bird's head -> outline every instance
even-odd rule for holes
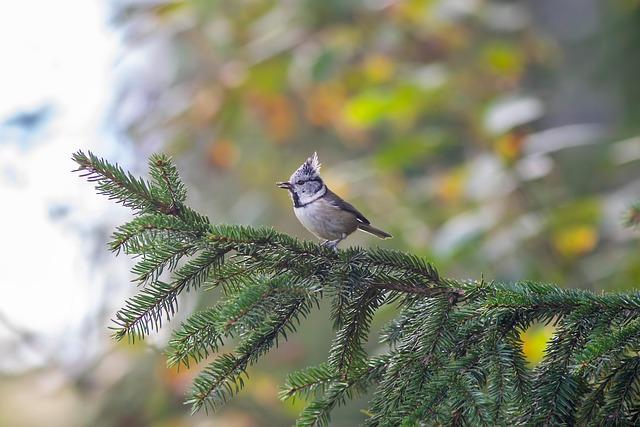
[[[288,181],[276,183],[278,187],[289,190],[294,201],[294,205],[298,206],[307,204],[324,194],[326,188],[320,176],[320,164],[316,152],[310,157],[293,173]]]

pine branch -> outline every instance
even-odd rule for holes
[[[602,294],[528,281],[505,283],[481,280],[464,282],[444,277],[423,258],[395,251],[354,248],[336,252],[310,242],[303,242],[269,228],[215,224],[186,205],[186,189],[171,158],[159,154],[151,157],[148,183],[89,153],[76,152],[73,156],[82,175],[95,184],[98,192],[134,210],[135,218],[114,231],[110,248],[139,258],[133,269],[134,281],[143,285],[115,316],[115,338],[143,338],[176,313],[180,294],[192,290],[222,288],[220,301],[186,319],[169,343],[167,363],[189,367],[219,352],[228,339],[239,339],[234,353],[221,355],[205,367],[194,383],[190,402],[194,411],[202,408],[215,410],[243,388],[247,368],[296,329],[296,325],[326,296],[332,301],[331,314],[335,333],[327,363],[290,374],[280,398],[316,397],[300,416],[298,425],[328,425],[332,409],[358,395],[373,391],[366,425],[575,425],[638,425],[640,417],[640,292]],[[521,333],[536,323],[557,325],[556,334],[548,344],[543,361],[531,370],[524,357]],[[366,359],[372,317],[385,304],[396,304],[398,313],[380,335],[380,344],[388,349],[383,356]],[[160,279],[167,270],[172,274],[167,282]]]
[[[256,360],[273,346],[278,344],[278,338],[282,335],[286,340],[286,332],[295,330],[295,323],[300,313],[307,314],[310,307],[307,299],[298,297],[291,300],[287,305],[278,308],[268,321],[257,330],[251,333],[239,346],[235,356],[224,356],[219,358],[207,367],[194,381],[192,396],[187,402],[191,405],[194,413],[204,406],[214,410],[223,403],[242,389],[243,385],[242,376],[245,372],[248,365]]]
[[[168,240],[172,242],[183,243],[195,243],[201,236],[200,230],[194,230],[193,226],[184,222],[175,216],[170,216],[159,214],[144,214],[121,226],[119,226],[113,234],[110,244],[111,251],[117,254],[122,250],[127,254],[134,255],[139,255],[154,252],[154,248],[148,247],[158,240],[166,242]]]
[[[587,375],[591,377],[598,377],[601,373],[609,370],[612,362],[619,360],[627,353],[640,350],[640,319],[636,319],[613,330],[605,330],[602,334],[595,337],[589,342],[578,356],[576,361],[578,373]]]
[[[173,241],[163,241],[161,242],[154,242],[147,245],[146,246],[141,259],[134,265],[131,271],[135,276],[133,280],[137,282],[141,285],[151,282],[157,281],[165,269],[172,271],[177,267],[179,261],[186,256],[193,255],[197,250],[194,243],[185,243]]]
[[[602,408],[604,401],[604,397],[611,384],[611,382],[617,373],[617,368],[593,385],[590,391],[585,396],[577,412],[576,422],[580,425],[592,425],[597,418],[598,414]]]
[[[170,284],[158,280],[147,286],[135,296],[127,301],[124,308],[117,312],[114,321],[116,325],[114,336],[118,341],[127,336],[133,340],[147,336],[151,330],[159,330],[164,316],[168,321],[177,309],[177,298],[179,294],[192,288],[197,288],[207,277],[211,270],[222,262],[226,249],[222,249],[216,252],[204,251],[196,258],[175,272],[174,279]]]
[[[214,411],[218,406],[225,403],[236,394],[244,387],[243,375],[247,376],[245,371],[248,361],[248,355],[244,355],[240,357],[228,354],[223,354],[203,370],[193,383],[192,395],[185,403],[192,406],[192,413],[197,413],[204,405],[207,412],[210,407]]]
[[[471,351],[463,356],[457,358],[447,365],[438,370],[419,388],[424,399],[411,406],[407,405],[402,412],[388,414],[385,418],[375,413],[368,424],[372,426],[385,425],[389,419],[397,423],[416,423],[422,420],[429,420],[438,419],[442,424],[451,423],[457,420],[457,424],[464,424],[464,412],[456,412],[453,408],[460,400],[461,394],[453,392],[452,389],[459,377],[477,369],[479,355],[478,351]],[[451,415],[455,415],[456,420],[451,419]],[[441,411],[442,406],[446,407],[446,410]]]
[[[352,294],[358,287],[363,278],[363,271],[359,266],[359,259],[362,255],[356,251],[345,251],[342,258],[344,262],[331,269],[331,275],[326,279],[330,283],[335,283],[336,286],[328,287],[327,291],[333,298],[331,313],[331,317],[333,321],[333,330],[340,330],[344,325],[346,312]]]
[[[434,266],[430,264],[423,259],[410,254],[406,254],[398,251],[391,251],[377,248],[367,252],[367,257],[370,261],[371,266],[379,270],[387,269],[393,271],[401,270],[407,276],[411,275],[416,276],[431,284],[440,285],[443,281]]]
[[[480,365],[487,367],[487,397],[491,402],[491,419],[494,424],[514,424],[521,411],[529,401],[532,378],[521,350],[522,344],[518,335],[511,332],[506,335],[500,334],[497,329],[489,332],[484,342],[485,351],[481,358]]]
[[[152,186],[142,179],[134,177],[131,173],[126,173],[122,168],[96,156],[92,152],[85,153],[79,151],[73,154],[72,159],[78,164],[78,168],[73,172],[81,172],[81,177],[86,177],[89,182],[95,182],[98,194],[105,195],[110,199],[122,204],[140,213],[146,213],[155,212],[168,215],[177,215],[188,223],[208,224],[208,219],[181,205],[183,200],[182,193],[183,186],[173,165],[167,166],[170,161],[167,157],[160,156],[165,164],[159,165],[154,161],[152,172],[161,179],[154,179]],[[168,193],[171,197],[165,197]]]
[[[574,413],[567,413],[566,409],[575,407],[581,396],[586,390],[584,381],[581,377],[571,374],[571,367],[575,357],[576,350],[584,345],[597,320],[596,313],[590,310],[580,310],[570,317],[564,320],[552,339],[547,348],[544,362],[537,368],[535,381],[537,385],[528,417],[528,421],[535,424],[553,425],[564,424],[575,424]]]
[[[345,311],[345,318],[343,326],[337,331],[335,339],[332,344],[328,360],[329,365],[343,378],[345,378],[349,369],[355,366],[359,366],[365,362],[366,358],[366,351],[364,347],[368,333],[370,323],[375,311],[381,303],[381,294],[376,288],[369,288],[352,298]]]
[[[330,414],[333,408],[343,404],[349,399],[366,391],[370,386],[378,381],[384,371],[389,360],[388,356],[381,356],[370,360],[363,366],[359,367],[353,371],[352,375],[348,378],[332,382],[328,387],[321,398],[314,401],[306,407],[297,420],[296,427],[327,426],[330,421]],[[326,374],[329,372],[322,372]]]
[[[407,308],[403,314],[404,319],[415,319],[415,321],[407,323],[403,329],[403,336],[396,345],[396,351],[392,352],[391,360],[379,387],[375,394],[371,407],[371,411],[374,415],[371,421],[373,425],[384,419],[393,415],[398,420],[402,420],[404,411],[403,407],[409,408],[413,411],[415,407],[414,401],[422,394],[409,392],[421,389],[436,369],[443,362],[442,358],[453,345],[452,336],[454,329],[450,328],[451,316],[454,303],[442,297],[431,300],[417,302]]]
[[[611,380],[611,386],[606,394],[604,398],[604,405],[599,412],[599,416],[596,422],[601,425],[633,425],[632,418],[632,414],[638,410],[638,396],[640,396],[640,356],[636,356],[622,359],[620,366],[616,370],[615,374]]]
[[[244,287],[237,293],[222,301],[216,306],[195,314],[188,319],[175,334],[169,343],[168,356],[168,365],[184,364],[188,369],[190,358],[197,363],[218,351],[223,339],[246,331],[250,331],[259,326],[268,316],[279,302],[281,294],[306,296],[305,292],[288,286],[286,278],[280,278],[276,280],[259,280],[244,283]]]
[[[96,189],[99,194],[107,195],[110,199],[122,204],[136,211],[148,212],[153,211],[168,214],[171,210],[169,206],[154,197],[149,186],[144,180],[135,177],[118,166],[110,164],[105,160],[97,157],[90,152],[86,154],[80,151],[73,154],[72,158],[80,166],[74,171],[81,172],[81,177],[86,177],[88,181],[96,183]]]
[[[291,399],[297,397],[302,397],[306,398],[315,392],[324,390],[326,386],[338,380],[334,370],[327,364],[324,363],[318,366],[306,368],[302,370],[291,373],[287,378],[286,382],[279,394],[281,400]]]
[[[461,375],[453,376],[451,385],[455,390],[454,394],[458,396],[453,401],[449,412],[459,420],[456,422],[464,425],[489,426],[494,425],[491,417],[489,413],[489,408],[490,404],[482,390],[483,382],[471,373],[467,372]]]
[[[180,179],[178,171],[171,159],[163,154],[154,154],[149,158],[150,175],[156,188],[160,190],[157,195],[169,205],[170,209],[166,213],[174,215],[178,213],[187,197],[187,192],[186,188]]]
[[[487,339],[486,350],[484,357],[484,362],[489,368],[490,381],[488,381],[487,394],[491,401],[492,410],[491,419],[495,422],[506,418],[505,411],[509,401],[509,378],[507,372],[511,360],[511,354],[508,353],[508,347],[503,343],[499,341],[495,335],[488,340]]]

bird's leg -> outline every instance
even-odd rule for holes
[[[335,252],[337,252],[337,247],[338,243],[343,239],[339,239],[335,240],[329,240],[323,245],[326,247],[333,250]]]
[[[343,240],[347,237],[346,233],[342,233],[341,237],[339,239],[333,240],[327,240],[322,244],[326,247],[331,249],[335,252],[337,252],[337,245]]]

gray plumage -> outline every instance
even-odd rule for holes
[[[384,239],[393,236],[371,225],[369,220],[352,205],[344,200],[334,193],[325,185],[320,176],[320,165],[316,152],[314,155],[308,159],[295,171],[287,182],[283,182],[276,184],[281,188],[289,190],[294,206],[294,213],[304,227],[319,238],[324,240],[324,244],[335,249],[339,242],[358,229]]]

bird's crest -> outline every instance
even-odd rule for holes
[[[315,153],[310,157],[296,170],[292,176],[292,182],[298,179],[310,179],[319,177],[321,165],[318,158],[317,152],[313,152]]]

